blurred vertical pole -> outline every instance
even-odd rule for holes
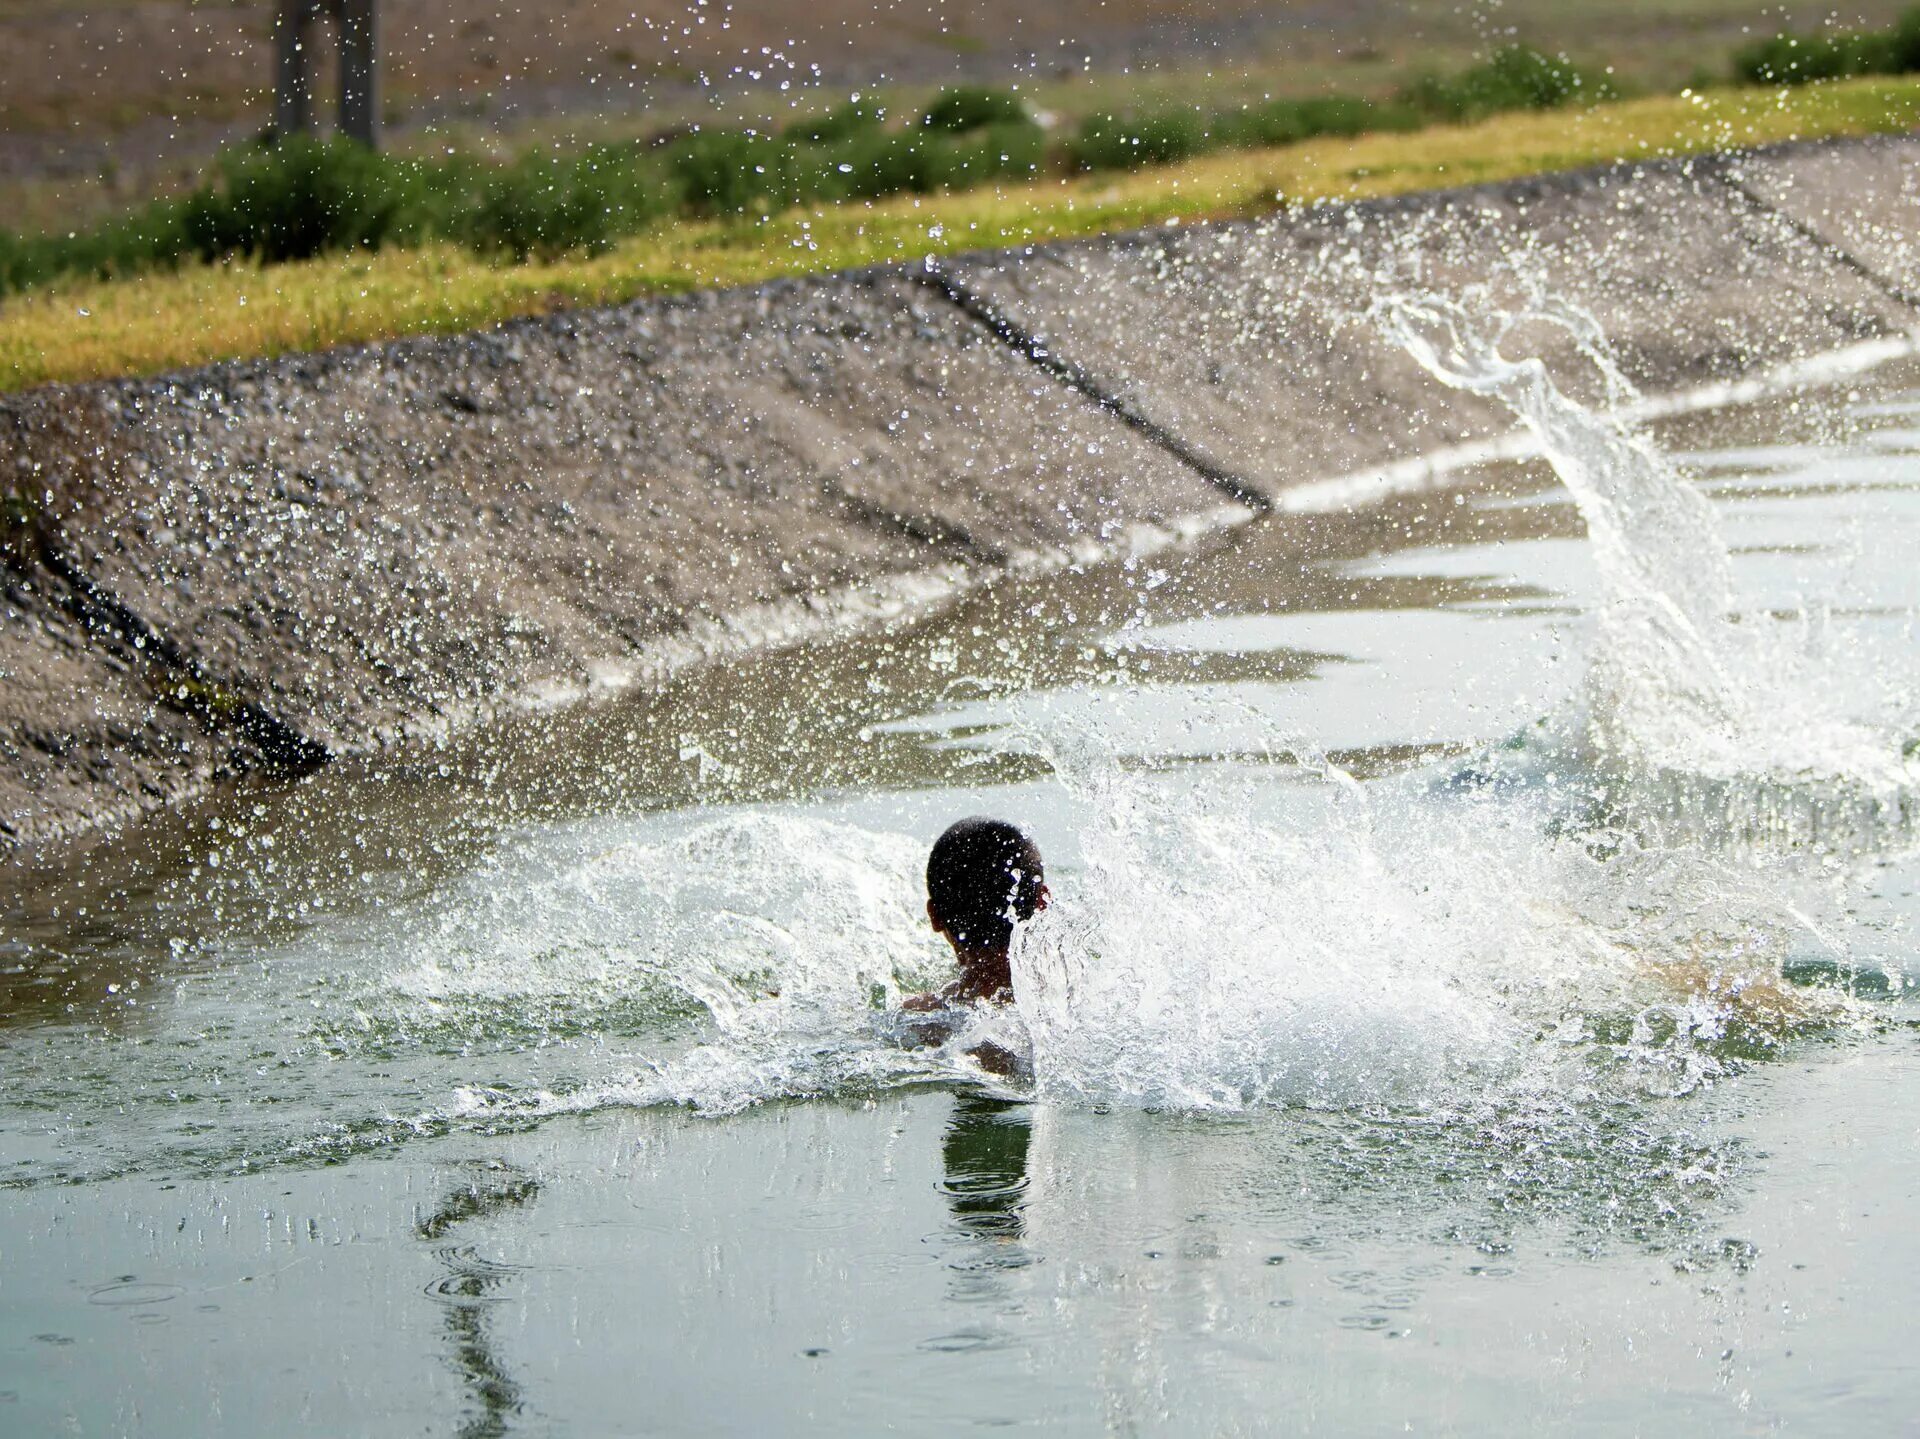
[[[312,27],[313,13],[312,0],[278,0],[274,25],[276,54],[275,133],[285,136],[308,130],[311,120]]]
[[[379,121],[377,71],[376,0],[337,0],[341,51],[340,130],[349,138],[371,147],[377,145]]]

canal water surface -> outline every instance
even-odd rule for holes
[[[835,1434],[1030,1426],[1074,1433],[1911,1432],[1920,1361],[1899,1320],[1920,1281],[1920,1103],[1913,779],[1920,724],[1920,368],[1908,361],[1839,385],[1658,425],[1644,444],[1574,407],[1534,412],[1559,462],[1482,466],[1362,513],[1255,521],[1192,548],[995,585],[910,626],[730,663],[648,694],[209,804],[15,885],[0,930],[0,1432],[12,1434]],[[1032,1058],[1029,1079],[992,1081],[955,1049],[906,1051],[890,1041],[889,1008],[944,974],[919,875],[932,836],[972,812],[1017,819],[1040,841],[1057,903],[1017,941],[1018,1011],[986,1022]]]

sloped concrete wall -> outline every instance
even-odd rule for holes
[[[1578,173],[1372,205],[1322,208],[1264,223],[1124,236],[1084,245],[972,257],[949,267],[956,290],[1013,332],[1081,367],[1090,383],[1148,421],[1176,432],[1202,459],[1267,494],[1308,479],[1408,458],[1509,428],[1506,411],[1436,387],[1408,356],[1386,345],[1364,316],[1383,289],[1445,289],[1489,282],[1494,301],[1521,302],[1510,269],[1592,312],[1627,378],[1653,393],[1744,374],[1872,337],[1907,332],[1917,317],[1882,278],[1865,274],[1726,182],[1727,161],[1716,161]],[[1905,139],[1859,147],[1822,147],[1744,161],[1743,172],[1804,176],[1799,201],[1843,193],[1847,207],[1833,223],[1838,245],[1864,235],[1874,260],[1895,260],[1887,276],[1913,272],[1907,255],[1920,226],[1912,176],[1920,142]],[[1527,334],[1576,393],[1598,378],[1573,360],[1565,334]]]
[[[1837,258],[1888,289],[1907,304],[1920,304],[1920,231],[1914,220],[1920,213],[1920,139],[1910,135],[1869,138],[1836,146],[1789,147],[1730,157],[1721,171],[1731,184]]]
[[[486,332],[212,369],[157,381],[43,390],[1,401],[0,845],[22,846],[123,820],[241,772],[298,770],[484,716],[494,705],[618,684],[731,645],[770,642],[810,625],[884,616],[971,575],[1112,551],[1260,507],[1291,485],[1505,430],[1503,415],[1436,385],[1366,323],[1366,308],[1385,286],[1515,285],[1509,268],[1591,308],[1635,381],[1661,391],[1911,329],[1920,142],[1906,138],[1566,176],[1377,205],[1319,208],[1257,224],[1193,227],[575,314]],[[1564,337],[1544,334],[1545,352],[1566,361]]]

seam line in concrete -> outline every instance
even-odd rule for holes
[[[822,492],[844,507],[854,520],[884,533],[903,536],[929,548],[957,550],[978,564],[1002,565],[1006,559],[1005,549],[983,543],[966,528],[932,516],[910,516],[886,508],[849,491],[837,477],[828,474],[820,480]]]
[[[90,633],[117,640],[147,663],[167,673],[160,683],[178,690],[184,681],[189,691],[173,700],[211,730],[231,728],[255,747],[269,766],[282,773],[306,774],[329,762],[331,753],[256,701],[240,699],[232,689],[210,676],[201,665],[112,592],[97,582],[44,530],[32,551],[43,566],[66,587],[70,598],[62,607]]]
[[[1040,369],[1054,376],[1194,471],[1200,477],[1237,502],[1263,514],[1274,509],[1273,497],[1107,390],[1086,368],[1057,354],[943,266],[931,261],[910,273],[915,280],[985,327],[994,337]]]
[[[1909,289],[1879,272],[1838,243],[1830,239],[1811,224],[1790,214],[1755,191],[1732,171],[1733,160],[1729,159],[1713,165],[1712,172],[1722,185],[1751,209],[1781,223],[1827,257],[1904,307],[1920,310],[1920,293]]]

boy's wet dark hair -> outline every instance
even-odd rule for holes
[[[1003,821],[977,817],[957,821],[936,840],[926,866],[930,913],[958,946],[969,947],[1004,947],[1010,940],[1014,921],[1030,919],[1038,908],[1045,874],[1037,847],[1018,827]]]

